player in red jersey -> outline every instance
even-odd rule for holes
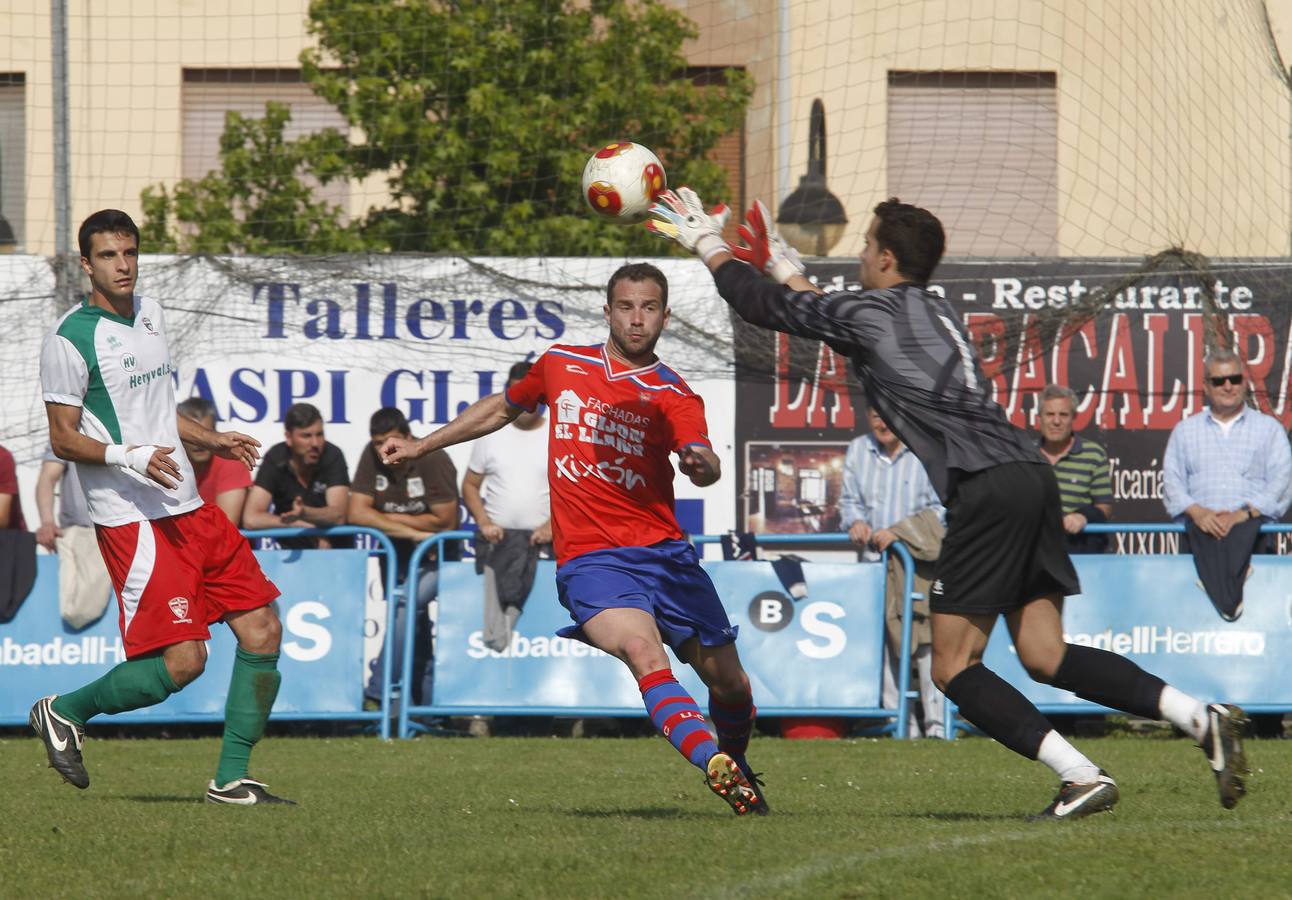
[[[491,433],[542,402],[550,407],[549,476],[559,598],[575,623],[559,633],[584,641],[623,660],[638,681],[646,709],[663,735],[706,776],[706,783],[740,815],[769,809],[745,756],[755,714],[749,682],[734,645],[736,633],[692,545],[686,542],[674,514],[672,453],[678,454],[678,469],[701,488],[720,479],[719,459],[710,447],[702,400],[653,351],[669,318],[667,278],[654,266],[639,263],[622,266],[609,280],[604,314],[610,331],[605,344],[589,346],[556,345],[540,356],[527,375],[504,392],[481,399],[444,427],[421,439],[391,437],[380,450],[387,465]],[[719,736],[715,744],[694,700],[673,676],[664,644],[695,669],[710,691],[710,715]]]

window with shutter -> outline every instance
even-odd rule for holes
[[[290,139],[331,127],[347,134],[349,125],[335,108],[315,95],[301,79],[299,70],[269,69],[185,69],[182,99],[182,174],[184,178],[196,179],[219,167],[219,144],[227,111],[234,111],[252,118],[263,117],[266,102],[275,101],[291,106],[291,119],[285,130],[285,137]],[[316,186],[316,197],[348,210],[349,185],[344,180],[335,180],[324,186]]]
[[[888,90],[888,194],[929,209],[940,218],[947,232],[947,256],[1052,256],[1058,254],[1057,110],[1056,80],[1053,72],[890,72]]]

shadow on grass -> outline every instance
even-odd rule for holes
[[[1016,814],[937,810],[939,811],[914,811],[890,813],[894,818],[919,819],[927,819],[950,822],[1025,822],[1025,817]]]
[[[114,798],[105,797],[101,799],[115,799],[148,804],[198,804],[206,802],[203,796],[195,797],[191,795],[184,796],[176,795],[127,795]]]
[[[565,814],[580,818],[603,819],[632,818],[649,820],[660,819],[697,819],[705,817],[693,812],[685,812],[677,808],[667,807],[643,807],[639,808],[609,809],[582,809],[567,811]]]

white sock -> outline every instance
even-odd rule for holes
[[[1045,736],[1038,751],[1038,760],[1051,768],[1060,777],[1061,781],[1087,784],[1097,781],[1100,769],[1095,765],[1056,731],[1051,729]]]
[[[1200,701],[1166,684],[1159,699],[1159,710],[1162,717],[1174,725],[1192,736],[1199,742],[1203,740],[1207,723],[1206,706]]]

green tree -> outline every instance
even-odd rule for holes
[[[583,205],[580,180],[586,158],[610,140],[629,139],[650,147],[662,158],[671,185],[689,184],[708,200],[726,199],[725,172],[706,157],[720,138],[741,126],[752,89],[747,73],[728,69],[722,84],[700,87],[688,80],[682,46],[698,32],[688,18],[658,0],[312,0],[307,25],[318,46],[301,54],[304,79],[346,118],[359,140],[328,130],[287,142],[277,124],[230,116],[222,142],[221,169],[203,179],[145,191],[146,231],[185,250],[213,252],[340,252],[362,245],[404,251],[510,255],[621,255],[665,252],[667,245],[639,228],[617,227],[595,217]],[[341,227],[334,210],[312,200],[306,179],[384,177],[390,194],[351,227]]]
[[[220,167],[199,179],[183,179],[169,193],[164,186],[148,186],[140,196],[145,222],[140,237],[147,252],[236,253],[267,255],[295,253],[316,254],[360,251],[372,247],[357,223],[345,224],[343,209],[317,199],[314,185],[344,176],[344,160],[321,151],[315,144],[285,138],[285,129],[292,115],[287,105],[269,102],[263,118],[250,118],[234,112],[227,113],[219,151]]]
[[[744,72],[729,70],[723,86],[698,87],[685,77],[684,42],[698,34],[690,19],[656,0],[312,0],[307,25],[318,46],[301,54],[304,78],[366,136],[357,146],[344,145],[337,135],[320,135],[313,143],[335,156],[348,155],[355,177],[384,172],[394,203],[371,214],[366,227],[396,250],[510,254],[610,255],[663,248],[645,229],[616,227],[594,218],[583,205],[580,181],[586,157],[610,140],[627,138],[650,147],[662,158],[671,184],[688,184],[717,201],[726,193],[722,168],[704,158],[721,136],[739,127],[753,88]]]

